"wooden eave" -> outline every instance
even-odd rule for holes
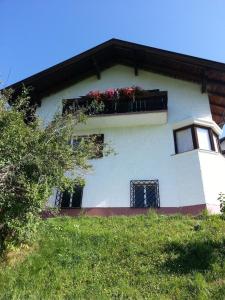
[[[22,84],[33,87],[33,92],[32,97],[33,101],[40,104],[40,99],[44,96],[48,95],[70,85],[80,81],[95,74],[100,80],[102,71],[114,65],[119,64],[130,66],[134,68],[134,74],[138,76],[138,70],[141,69],[180,79],[201,84],[202,92],[208,93],[213,119],[217,124],[221,124],[224,118],[223,115],[225,108],[225,64],[195,57],[150,47],[116,39],[112,39],[108,41],[54,66],[16,83],[10,86],[14,90],[16,95],[20,91]]]

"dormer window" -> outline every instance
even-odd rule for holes
[[[199,149],[211,151],[220,152],[219,140],[218,135],[212,130],[213,129],[208,127],[197,125],[191,125],[184,127],[174,130],[174,134],[175,150],[176,154],[185,152],[190,151],[195,149]]]

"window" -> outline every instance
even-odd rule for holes
[[[176,130],[174,130],[174,134],[175,150],[176,154],[181,153],[195,149],[200,149],[212,151],[220,152],[219,142],[218,135],[210,128],[198,125],[190,125]]]
[[[141,180],[143,181],[132,180],[130,184],[131,194],[131,207],[136,208],[155,208],[159,207],[159,189],[158,180]]]
[[[191,128],[186,128],[188,129],[185,129],[177,131],[176,135],[177,139],[177,148],[179,153],[189,151],[194,149],[193,141],[192,137],[192,133]]]
[[[65,192],[58,191],[56,197],[56,205],[61,208],[81,208],[83,191],[83,186],[75,186],[74,188],[74,192],[72,193],[68,191],[63,191]]]
[[[216,152],[220,152],[220,145],[218,136],[213,132],[213,140],[215,148],[215,150]]]
[[[90,150],[91,153],[90,159],[100,158],[103,157],[104,139],[104,135],[102,134],[91,134],[93,135],[77,136],[72,139],[73,150],[74,148],[75,152],[83,141],[84,144],[89,142],[94,143],[95,147],[90,147],[90,149],[89,148],[86,150]]]
[[[220,140],[219,145],[219,149],[221,149],[222,154],[225,155],[225,137],[224,137]]]
[[[196,129],[197,131],[198,144],[198,148],[206,150],[212,150],[212,146],[210,136],[210,129],[208,128],[197,127]]]

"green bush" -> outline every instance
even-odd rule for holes
[[[225,194],[221,193],[220,192],[218,199],[220,203],[220,209],[221,213],[225,214]]]
[[[90,170],[91,166],[88,162],[88,159],[99,146],[91,140],[83,141],[74,151],[69,142],[73,135],[75,126],[79,123],[85,121],[85,115],[82,110],[74,116],[69,114],[64,116],[56,115],[51,123],[46,126],[43,125],[38,117],[35,117],[35,108],[30,106],[31,100],[28,89],[23,88],[22,93],[16,99],[12,99],[10,91],[3,91],[0,95],[0,130],[1,134],[0,145],[0,247],[2,251],[9,244],[17,245],[24,242],[31,241],[37,229],[40,212],[44,209],[47,199],[51,195],[53,187],[57,187],[62,190],[67,189],[72,190],[76,184],[84,184],[83,179],[75,176],[78,172]],[[71,176],[65,176],[66,172],[70,172]]]

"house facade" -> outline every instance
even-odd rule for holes
[[[222,153],[219,141],[222,132],[221,127],[225,105],[225,86],[221,79],[221,75],[225,76],[225,66],[221,64],[113,39],[65,62],[24,80],[24,84],[36,87],[33,99],[38,103],[37,114],[43,119],[45,124],[50,122],[56,112],[63,112],[66,103],[78,103],[91,91],[122,90],[127,87],[139,87],[137,92],[131,97],[123,96],[111,99],[111,103],[106,103],[103,112],[89,116],[86,123],[77,125],[74,129],[74,138],[96,136],[103,142],[110,145],[116,154],[100,155],[92,159],[93,170],[85,175],[85,186],[76,189],[74,194],[54,190],[47,204],[52,207],[59,206],[65,214],[76,215],[83,211],[92,215],[133,214],[147,212],[150,207],[162,213],[191,213],[196,214],[207,208],[210,212],[219,212],[218,194],[225,191],[223,175],[225,170],[225,159]],[[13,88],[18,89],[21,83],[17,83]]]

